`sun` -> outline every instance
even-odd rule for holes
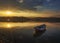
[[[4,12],[9,15],[13,13],[14,12],[8,11]]]

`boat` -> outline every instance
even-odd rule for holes
[[[34,27],[34,37],[37,37],[42,35],[46,30],[46,26],[47,25],[43,24],[42,25]]]

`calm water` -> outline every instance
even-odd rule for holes
[[[47,26],[47,28],[60,28],[60,23],[54,23],[42,22],[25,22],[21,23],[17,22],[18,23],[8,22],[0,22],[0,27],[8,28],[13,27],[30,27],[31,26],[32,27],[44,24],[48,25]]]
[[[31,22],[19,23],[6,22],[0,22],[0,29],[1,27],[11,29],[13,27],[18,27],[16,28],[21,27],[22,29],[23,30],[17,29],[15,32],[15,29],[13,35],[14,33],[15,37],[20,38],[17,36],[21,33],[25,34],[28,38],[33,38],[32,35],[34,27],[39,25],[46,24],[47,27],[45,33],[43,33],[40,37],[36,38],[37,40],[37,42],[41,43],[39,42],[43,43],[47,42],[45,43],[60,43],[60,23],[53,23],[43,22],[45,23],[41,22]],[[18,43],[18,42],[17,41],[17,43]]]

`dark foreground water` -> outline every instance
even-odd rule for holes
[[[46,23],[38,22],[40,23],[35,22],[31,22],[19,23],[11,23],[3,22],[5,23],[0,22],[0,43],[60,43],[60,23],[52,23],[44,22]],[[38,37],[34,37],[33,35],[34,29],[35,26],[42,25],[42,24],[46,24],[47,27],[45,32]]]

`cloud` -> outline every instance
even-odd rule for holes
[[[44,17],[60,17],[60,11],[55,11],[49,10],[45,10],[40,12],[44,15],[46,16]]]
[[[50,2],[50,0],[45,0],[48,2]]]
[[[23,3],[24,0],[16,0],[20,3]]]

